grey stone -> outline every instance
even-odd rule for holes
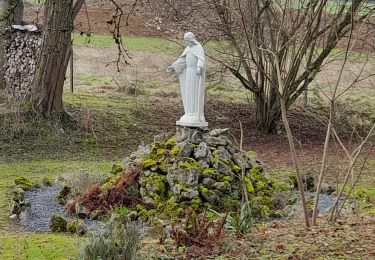
[[[184,142],[180,144],[180,145],[182,149],[180,155],[182,157],[190,157],[192,154],[194,150],[194,145],[192,143]]]
[[[200,143],[194,150],[194,157],[197,159],[204,158],[208,156],[210,151],[209,150],[206,144],[206,143],[201,142],[203,143]]]
[[[12,199],[17,202],[20,202],[24,200],[25,195],[25,191],[21,188],[20,187],[16,187],[12,192]]]
[[[223,129],[215,129],[209,132],[209,135],[216,137],[217,137],[228,132],[229,130],[229,128],[225,128]]]
[[[44,186],[48,186],[47,187],[52,185],[49,179],[45,176],[42,181],[42,183]]]
[[[234,155],[239,152],[239,149],[236,147],[230,144],[229,143],[226,147],[226,151],[227,150],[229,151],[231,155]]]
[[[144,196],[143,199],[143,201],[147,204],[154,204],[154,202],[152,198],[148,196]]]
[[[210,166],[210,159],[208,158],[204,158],[199,160],[198,161],[198,162],[201,166],[205,168],[209,168]]]
[[[188,187],[197,187],[198,185],[198,181],[200,176],[200,172],[196,169],[194,168],[190,168],[192,169],[172,169],[168,172],[167,176],[168,184],[173,187],[176,183],[180,183]]]
[[[80,218],[85,219],[87,216],[86,210],[84,206],[78,203],[75,206],[75,214]]]
[[[234,178],[234,174],[231,172],[226,172],[226,174],[219,174],[217,177],[217,179],[219,182],[226,181],[232,182]]]
[[[231,167],[226,164],[220,160],[216,160],[218,161],[213,162],[213,168],[215,168],[216,169],[218,173],[226,175],[229,175],[231,172]]]
[[[231,190],[231,186],[230,186],[229,182],[215,182],[217,183],[213,184],[213,187],[218,190],[221,191],[229,191]]]
[[[145,177],[149,177],[151,175],[151,171],[147,170],[143,172],[143,174]]]
[[[214,192],[211,190],[207,191],[209,192],[202,193],[203,198],[209,202],[209,203],[214,204],[219,200],[219,196]]]
[[[196,190],[188,189],[190,190],[181,192],[181,194],[182,198],[191,200],[191,199],[195,198],[199,196],[199,192]]]
[[[202,181],[202,183],[205,187],[210,188],[211,188],[216,181],[211,178],[204,178]]]
[[[335,192],[335,188],[332,186],[326,183],[323,183],[321,186],[321,193],[330,195],[334,193]]]
[[[9,208],[10,212],[10,215],[17,214],[15,215],[19,215],[21,213],[22,209],[19,203],[15,201],[12,201],[10,204]]]
[[[9,218],[14,221],[18,220],[18,215],[16,214],[12,214]]]
[[[241,167],[243,167],[247,169],[251,168],[252,165],[250,164],[246,155],[245,154],[237,153],[233,155],[233,160],[235,164]]]
[[[176,129],[176,141],[177,143],[184,142],[191,142],[195,144],[199,144],[201,142],[203,133],[206,132],[206,129],[189,127],[183,126],[177,126]]]
[[[230,152],[227,151],[225,147],[219,146],[216,151],[217,151],[215,155],[216,159],[217,158],[223,159],[228,161],[232,160],[232,156]]]
[[[172,134],[170,133],[161,133],[155,136],[154,137],[154,143],[160,142],[164,142],[168,140],[168,139],[172,137]]]
[[[203,141],[207,143],[210,147],[225,146],[226,146],[227,143],[226,140],[223,139],[219,137],[214,137],[207,134],[204,134],[203,137]]]

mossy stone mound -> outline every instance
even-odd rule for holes
[[[140,193],[145,202],[153,205],[157,211],[173,215],[179,212],[183,212],[183,208],[190,207],[198,210],[204,207],[211,207],[220,211],[226,211],[237,210],[240,206],[242,195],[242,189],[246,188],[252,203],[257,204],[265,215],[272,215],[273,210],[272,199],[275,183],[264,175],[262,165],[254,156],[254,152],[242,152],[225,136],[227,129],[216,129],[210,132],[198,128],[178,127],[176,136],[165,138],[154,138],[158,141],[147,146],[143,146],[125,160],[125,170],[135,165],[142,165],[143,169],[139,177]]]
[[[67,230],[67,222],[64,217],[63,217],[59,215],[53,215],[50,220],[50,228],[52,232],[66,232]]]
[[[25,177],[21,176],[15,178],[15,184],[19,187],[26,191],[29,190],[31,190],[34,186],[34,185],[30,180]]]

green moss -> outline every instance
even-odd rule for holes
[[[22,176],[18,176],[20,177],[16,177],[14,181],[16,185],[24,190],[29,190],[33,188],[34,186],[34,184],[28,179]]]
[[[179,145],[176,145],[171,149],[170,154],[172,156],[179,156],[181,153],[183,148]]]
[[[158,149],[156,153],[157,157],[160,158],[162,156],[166,155],[167,153],[165,149]]]
[[[203,176],[207,177],[211,177],[215,176],[216,172],[216,170],[212,168],[206,168],[208,169],[204,169],[203,172]]]
[[[178,185],[181,190],[182,191],[188,192],[187,191],[189,190],[187,186],[182,183],[179,183]]]
[[[255,190],[251,181],[249,177],[245,176],[244,179],[246,187],[248,193],[254,193],[255,191]]]
[[[196,211],[200,211],[198,210],[202,207],[203,203],[202,200],[198,197],[191,200],[191,207]]]
[[[142,162],[142,165],[144,169],[150,169],[152,167],[157,165],[157,162],[154,160],[150,159],[146,159],[146,160]]]
[[[112,166],[111,173],[113,174],[117,174],[123,171],[123,169],[122,165],[118,163],[114,163]]]
[[[218,155],[219,154],[219,150],[214,150],[214,152],[213,150],[211,154],[214,156]]]
[[[154,209],[152,209],[148,211],[148,215],[151,216],[155,216],[157,213],[158,212]]]
[[[57,200],[60,204],[64,205],[67,201],[69,197],[72,193],[72,188],[68,186],[63,186],[63,187],[60,192],[56,195]]]
[[[240,207],[241,203],[240,199],[234,197],[230,195],[225,195],[220,198],[218,208],[219,206],[219,210],[224,212],[237,211]]]
[[[50,228],[52,232],[66,232],[67,230],[67,221],[62,216],[58,215],[53,215],[50,220]]]
[[[159,166],[160,171],[165,174],[169,173],[168,172],[168,167],[165,162],[162,162]]]
[[[204,187],[201,183],[201,185],[199,185],[199,191],[203,194],[207,194],[209,192],[208,188]]]
[[[247,156],[254,158],[257,157],[257,153],[254,151],[250,150],[247,152]]]
[[[80,236],[81,236],[85,235],[87,231],[85,227],[84,222],[81,220],[74,220],[70,222],[69,222],[67,226],[67,231],[72,234],[76,234]]]
[[[241,167],[237,165],[232,165],[232,171],[237,173],[241,171]]]
[[[264,189],[266,186],[266,184],[262,181],[258,181],[256,184],[257,189],[260,190]]]
[[[179,164],[179,167],[182,169],[200,169],[201,167],[201,166],[195,159],[191,158],[184,158],[184,161]]]
[[[225,176],[221,178],[221,181],[228,182],[229,182],[233,179],[229,176]]]
[[[107,190],[112,187],[116,185],[122,177],[122,174],[120,173],[116,175],[109,179],[109,181],[108,181],[101,186],[102,191],[103,190]]]
[[[165,148],[170,149],[175,145],[176,141],[176,137],[174,136],[170,138],[169,138],[165,144]]]
[[[156,174],[151,174],[151,175],[147,177],[146,181],[147,185],[149,185],[153,186],[153,191],[158,195],[164,197],[166,194],[166,189],[167,177],[162,175]]]

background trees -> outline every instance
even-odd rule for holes
[[[293,1],[289,0],[277,1],[264,0],[258,1],[232,0],[212,0],[211,3],[218,19],[214,20],[218,28],[229,42],[229,48],[222,52],[225,56],[220,60],[242,84],[245,88],[253,93],[256,108],[257,128],[266,133],[272,132],[276,127],[281,117],[281,110],[280,101],[285,102],[286,110],[290,107],[313,80],[322,67],[323,63],[337,45],[347,34],[351,25],[355,27],[362,21],[368,18],[371,11],[365,7],[366,1],[361,0],[347,1],[326,1],[305,0]],[[278,98],[278,92],[283,94]]]

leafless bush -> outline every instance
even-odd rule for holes
[[[94,125],[93,123],[94,121],[92,113],[89,107],[85,106],[83,106],[81,111],[79,123],[80,125],[80,129],[85,131],[88,132],[93,132],[94,130]]]
[[[75,194],[82,194],[95,185],[102,183],[105,179],[106,176],[102,173],[98,172],[93,174],[82,171],[72,173],[65,178],[65,184],[73,189]]]

